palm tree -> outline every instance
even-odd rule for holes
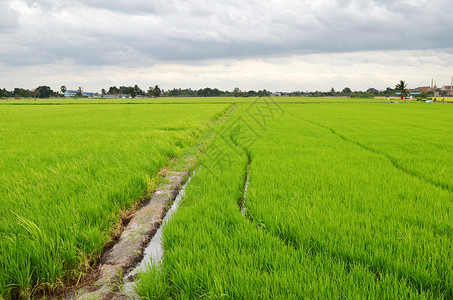
[[[401,96],[405,98],[409,93],[407,89],[406,90],[407,84],[404,82],[406,81],[401,80],[400,83],[395,86],[395,90],[401,94]]]
[[[62,85],[60,89],[63,95],[65,94],[63,93],[65,93],[67,89],[65,85]]]
[[[137,96],[139,94],[141,90],[138,86],[139,85],[135,85],[134,88],[134,90]]]
[[[162,91],[158,86],[157,84],[153,90],[153,93],[154,97],[158,98],[159,97],[160,97]]]

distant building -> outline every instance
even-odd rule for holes
[[[451,85],[449,86],[444,86],[441,90],[441,91],[446,92],[449,94],[453,94],[453,76],[451,79]]]
[[[451,85],[445,85],[441,88],[438,87],[436,81],[435,83],[433,79],[430,86],[425,86],[419,87],[413,90],[415,92],[425,93],[429,92],[433,92],[434,94],[434,96],[440,96],[441,93],[445,93],[452,95],[453,93],[453,76],[451,79]]]
[[[120,96],[115,94],[106,94],[102,95],[102,98],[109,99],[115,99],[120,98]]]
[[[96,96],[96,94],[92,92],[83,92],[82,96],[85,97],[87,97],[92,98]]]
[[[415,89],[417,91],[421,93],[423,92],[424,93],[431,91],[432,88],[429,86],[422,86],[424,87],[419,87]]]
[[[64,92],[64,97],[76,97],[79,92],[78,90],[68,90]],[[83,97],[87,97],[92,98],[96,96],[96,93],[90,92],[83,92],[82,95]]]
[[[79,90],[66,90],[64,93],[64,97],[75,97],[77,95],[78,91]]]
[[[442,91],[445,91],[449,94],[453,94],[453,85],[449,85],[451,86],[444,86],[442,89]]]
[[[437,83],[434,82],[434,79],[432,79],[431,84],[430,86],[426,86],[418,87],[412,91],[415,91],[413,92],[426,93],[431,92],[433,93],[435,97],[439,96],[441,91],[443,91],[443,87],[442,89],[437,87]]]

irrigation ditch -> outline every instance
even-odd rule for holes
[[[179,172],[173,171],[168,173],[164,180],[150,198],[144,202],[142,207],[137,211],[132,219],[125,228],[118,242],[110,249],[103,254],[97,269],[98,275],[94,281],[66,295],[64,299],[126,299],[130,297],[123,294],[122,290],[123,280],[123,274],[127,274],[135,268],[137,264],[141,262],[145,256],[145,250],[151,239],[157,233],[163,222],[169,206],[178,195],[181,187],[189,177],[189,173],[186,171]],[[131,281],[135,278],[131,276]]]
[[[162,245],[163,239],[163,227],[161,226],[156,232],[144,250],[144,254],[142,259],[134,269],[128,273],[122,278],[125,283],[122,289],[123,294],[128,296],[132,298],[138,298],[134,289],[135,283],[134,281],[138,273],[146,270],[147,267],[151,264],[155,265],[159,265],[163,262],[163,258],[164,250]],[[163,225],[167,224],[171,219],[174,213],[178,208],[181,201],[185,194],[185,190],[192,177],[196,173],[192,173],[184,184],[179,191],[170,208],[165,215],[163,219],[162,224]]]
[[[177,208],[184,194],[185,188],[191,177],[190,172],[194,170],[198,162],[198,153],[203,152],[205,147],[210,143],[215,136],[215,127],[223,125],[235,111],[237,105],[232,105],[213,122],[212,126],[201,140],[199,145],[194,146],[195,154],[187,155],[179,166],[174,168],[163,168],[159,173],[162,177],[161,182],[149,198],[142,202],[142,204],[133,209],[121,219],[118,231],[111,244],[107,245],[95,269],[79,282],[72,287],[53,296],[53,298],[74,299],[130,299],[137,298],[133,290],[133,282],[136,278],[137,272],[143,270],[151,261],[155,263],[163,260],[162,237],[162,225],[170,219],[172,214]]]

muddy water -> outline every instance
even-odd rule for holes
[[[163,259],[164,250],[162,244],[162,239],[163,229],[164,225],[168,223],[171,219],[173,214],[178,208],[181,201],[185,194],[185,190],[193,175],[191,175],[185,184],[181,188],[172,205],[166,214],[162,222],[162,226],[160,227],[152,238],[147,246],[144,251],[144,256],[142,260],[135,269],[134,269],[123,278],[126,283],[124,286],[124,292],[129,296],[133,298],[138,298],[134,291],[135,282],[129,282],[129,278],[133,278],[137,273],[145,271],[149,265],[154,265],[158,266],[162,263]]]

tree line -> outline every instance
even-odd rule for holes
[[[210,88],[208,87],[196,90],[191,88],[181,89],[173,89],[163,90],[157,85],[150,87],[146,90],[141,89],[138,85],[134,86],[112,86],[107,89],[102,88],[100,93],[95,93],[95,96],[101,98],[108,95],[113,95],[119,97],[129,97],[134,98],[138,96],[147,97],[159,97],[163,96],[170,97],[229,97],[233,96],[238,97],[259,97],[270,96],[272,93],[266,89],[257,91],[252,90],[246,91],[242,91],[237,87],[233,91],[221,90],[217,88]],[[65,92],[69,89],[64,85],[60,87],[60,91],[54,91],[48,86],[40,86],[35,89],[14,88],[14,90],[0,89],[0,98],[44,98],[63,97]],[[83,97],[84,93],[82,87],[78,87],[75,97]]]
[[[237,87],[231,91],[208,87],[201,89],[184,88],[186,89],[176,88],[165,90],[156,85],[145,90],[140,88],[137,84],[133,86],[112,86],[107,89],[102,89],[100,93],[95,93],[95,96],[101,98],[108,95],[112,95],[120,97],[129,97],[134,98],[138,96],[145,97],[230,97],[262,97],[274,95],[281,96],[329,97],[335,97],[344,96],[342,97],[372,98],[378,96],[388,97],[393,96],[398,92],[398,88],[392,88],[388,87],[384,90],[379,90],[374,88],[370,88],[365,91],[353,91],[348,87],[337,91],[333,88],[328,91],[307,91],[277,92],[273,93],[265,89],[256,91],[254,90],[243,91]],[[63,97],[67,90],[66,86],[62,85],[59,91],[54,91],[48,86],[40,86],[32,90],[21,88],[15,88],[9,91],[4,88],[0,90],[0,98],[42,98]],[[76,94],[77,97],[84,97],[83,89],[79,87]]]
[[[375,88],[370,88],[364,91],[353,91],[348,87],[346,87],[341,90],[336,90],[332,87],[329,91],[304,91],[282,92],[276,93],[282,96],[293,96],[316,97],[340,97],[363,98],[386,97],[394,96],[396,91],[395,89],[388,87],[384,90],[379,90]]]
[[[48,86],[40,86],[33,90],[32,90],[21,88],[14,88],[13,90],[9,91],[4,88],[0,90],[0,98],[7,98],[11,97],[18,98],[43,98],[60,97],[61,93],[55,92]]]

